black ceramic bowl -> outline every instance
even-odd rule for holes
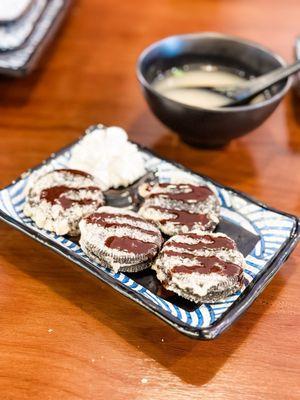
[[[183,104],[165,97],[154,89],[151,84],[158,75],[175,66],[179,67],[189,63],[199,62],[215,64],[228,68],[242,71],[249,76],[258,76],[286,64],[282,58],[263,47],[255,43],[219,33],[201,33],[172,36],[155,43],[144,50],[139,58],[137,66],[137,75],[147,101],[154,114],[165,124],[178,133],[185,142],[198,146],[223,146],[232,139],[243,135],[259,126],[275,109],[291,85],[291,78],[279,84],[273,86],[268,98],[258,103],[241,106],[208,109]]]

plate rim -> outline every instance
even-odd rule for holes
[[[174,316],[137,292],[115,279],[103,269],[97,268],[89,261],[81,258],[81,256],[69,249],[63,248],[57,243],[50,238],[45,237],[41,232],[37,231],[18,221],[0,209],[0,220],[7,223],[11,226],[56,252],[78,265],[122,294],[130,298],[160,318],[179,331],[193,338],[204,339],[213,339],[217,337],[243,314],[259,295],[275,275],[294,249],[298,241],[300,234],[299,218],[294,215],[269,206],[243,192],[215,181],[206,175],[198,173],[186,167],[181,164],[163,157],[157,154],[145,146],[132,142],[142,151],[158,159],[166,162],[182,170],[196,175],[206,180],[216,186],[237,195],[242,198],[264,209],[289,218],[293,220],[293,224],[289,236],[269,261],[265,264],[264,268],[253,280],[246,288],[243,292],[223,314],[209,326],[204,328],[194,327],[185,322],[179,320]],[[82,139],[81,138],[95,129],[106,127],[101,124],[93,125],[86,129],[83,135],[80,135],[78,139],[61,148],[37,165],[27,170],[9,184],[0,189],[0,191],[9,189],[23,179],[29,174],[47,164],[57,157],[63,154]]]

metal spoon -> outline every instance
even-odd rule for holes
[[[285,79],[296,72],[300,71],[300,60],[295,63],[284,67],[278,68],[270,72],[250,80],[244,84],[240,85],[239,87],[227,86],[223,87],[201,86],[188,86],[180,87],[180,89],[196,89],[207,90],[226,97],[231,100],[221,107],[229,107],[247,104],[251,100],[259,94],[263,92],[268,89],[275,84]]]
[[[297,96],[300,97],[300,73],[299,73],[295,75],[293,85],[293,89]],[[294,54],[295,60],[300,61],[300,36],[297,36],[295,41]]]

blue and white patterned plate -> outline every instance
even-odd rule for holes
[[[204,182],[210,186],[218,197],[221,203],[221,222],[219,229],[235,239],[239,248],[244,254],[247,265],[245,272],[246,280],[245,288],[241,291],[219,303],[198,305],[181,300],[176,296],[166,297],[154,275],[151,271],[128,275],[120,273],[114,273],[89,259],[82,251],[78,244],[63,236],[59,236],[44,230],[37,228],[33,222],[22,213],[25,197],[24,190],[30,175],[41,168],[46,171],[66,167],[74,144],[54,154],[40,165],[24,174],[10,185],[0,191],[0,219],[6,222],[69,259],[131,299],[142,305],[178,330],[192,337],[204,339],[213,339],[234,322],[249,306],[261,292],[287,258],[296,244],[299,236],[299,221],[296,217],[270,208],[250,198],[244,194],[223,186],[193,172],[180,165],[161,159],[146,149],[139,147],[143,156],[148,170],[157,172],[163,180],[171,173],[179,171],[190,175],[200,182]],[[86,135],[94,128],[87,129]]]

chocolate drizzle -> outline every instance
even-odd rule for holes
[[[144,223],[146,223],[156,229],[156,225],[150,221],[145,221],[144,219],[137,216],[133,216],[128,214],[118,214],[103,212],[95,212],[86,217],[86,221],[87,223],[96,224],[100,226],[108,228],[109,227],[127,227],[134,228],[134,226],[127,223],[112,222],[111,219],[119,218],[123,218],[129,221],[139,222]],[[147,234],[153,234],[153,231],[146,230],[139,227],[137,228]]]
[[[74,169],[60,169],[55,171],[56,172],[62,172],[67,173],[73,175],[77,175],[91,179],[93,179],[93,177],[89,174],[83,171],[78,170]]]
[[[160,228],[162,232],[170,236],[184,232],[191,231],[196,227],[201,230],[212,231],[218,222],[219,206],[218,201],[212,190],[207,186],[188,183],[172,184],[174,183],[157,183],[153,185],[149,185],[148,194],[143,191],[144,201],[139,213],[148,220],[154,220]]]
[[[175,201],[179,201],[191,203],[199,202],[207,200],[208,197],[214,193],[206,186],[201,186],[189,184],[180,184],[160,183],[158,186],[163,189],[170,189],[168,190],[164,190],[157,192],[152,191],[146,198],[155,198],[159,197]]]
[[[101,225],[105,228],[119,228],[136,229],[140,232],[149,235],[155,235],[156,237],[156,233],[153,231],[148,230],[125,223],[113,222],[108,222],[102,221],[104,222],[97,225]]]
[[[197,223],[206,226],[210,221],[207,215],[206,214],[196,213],[192,213],[188,211],[184,210],[172,209],[167,208],[158,206],[154,206],[150,205],[149,208],[160,211],[160,212],[174,215],[174,218],[161,218],[159,222],[163,225],[169,222],[175,223],[176,224],[180,224],[188,226],[192,226]]]
[[[213,256],[207,257],[202,256],[198,256],[193,259],[197,260],[198,264],[189,266],[183,264],[174,266],[171,271],[174,273],[190,274],[193,273],[206,274],[217,273],[217,274],[231,277],[243,274],[243,270],[240,266],[230,262],[224,261],[217,257]],[[181,254],[181,257],[185,256]]]
[[[81,205],[97,204],[101,205],[103,203],[102,198],[95,200],[90,199],[86,198],[80,199],[73,199],[69,197],[66,193],[71,192],[79,194],[81,190],[82,191],[97,192],[102,192],[99,188],[95,186],[82,187],[78,188],[74,188],[63,185],[58,186],[54,186],[41,191],[40,198],[45,200],[53,205],[58,203],[63,209],[67,209],[71,207],[75,203]]]
[[[144,241],[126,236],[121,237],[115,236],[109,236],[105,241],[105,246],[109,248],[136,254],[147,254],[151,253],[155,254],[157,251],[157,245],[153,243]]]
[[[166,243],[165,248],[169,248],[170,247],[187,250],[192,252],[197,250],[214,249],[222,249],[231,250],[236,249],[235,243],[229,238],[222,236],[214,237],[210,235],[205,235],[201,236],[196,234],[191,233],[184,236],[197,240],[197,243],[191,243],[193,244],[187,243],[177,242],[170,240]]]
[[[212,233],[202,233],[191,232],[184,234],[178,235],[168,240],[165,244],[159,256],[153,265],[153,269],[158,272],[158,278],[166,288],[189,300],[204,303],[213,303],[223,299],[241,289],[242,285],[244,281],[243,268],[244,263],[242,255],[238,252],[235,242],[225,235],[221,235]]]
[[[121,257],[120,253],[115,254],[114,249],[126,254],[121,255],[128,257],[128,252],[135,259],[136,263],[142,259],[151,260],[157,253],[162,243],[162,238],[158,229],[154,223],[147,221],[132,213],[122,213],[117,209],[110,211],[110,207],[104,208],[87,216],[84,220],[87,225],[92,224],[100,227],[94,231],[99,233],[99,241],[104,244],[99,244],[100,247],[103,246],[106,253],[109,249],[109,257],[115,257],[119,258]],[[125,229],[122,231],[117,231],[119,227]]]

